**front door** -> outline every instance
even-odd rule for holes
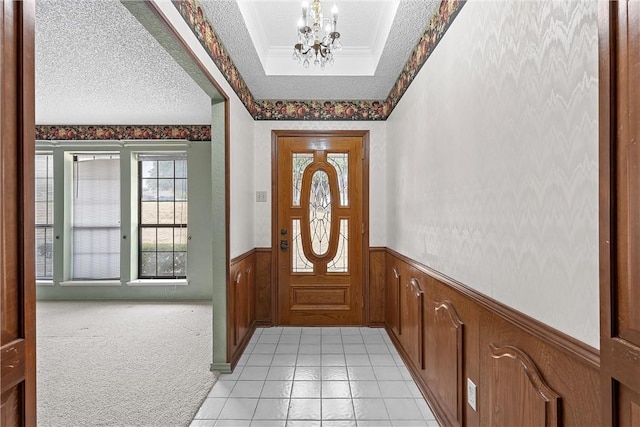
[[[274,149],[277,154],[275,209],[274,249],[277,253],[277,283],[279,324],[284,325],[361,325],[363,321],[363,236],[365,229],[363,218],[363,206],[366,201],[363,192],[364,140],[367,134],[289,134],[277,131],[274,140]]]

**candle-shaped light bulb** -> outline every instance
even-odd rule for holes
[[[303,18],[300,18],[298,21],[297,26],[299,31],[303,26],[304,28],[304,22]]]
[[[336,5],[334,4],[331,10],[332,16],[332,32],[336,32],[337,24],[338,13],[338,9]]]
[[[307,14],[309,6],[307,1],[303,1],[302,4],[302,19],[306,24],[307,18]]]

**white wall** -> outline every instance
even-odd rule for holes
[[[254,243],[254,220],[253,204],[256,198],[253,191],[254,181],[252,167],[254,159],[254,136],[253,132],[254,122],[251,116],[208,54],[197,39],[177,10],[171,2],[162,0],[156,3],[170,21],[184,38],[190,48],[204,65],[229,98],[230,108],[230,121],[229,125],[230,145],[230,238],[230,258],[240,255],[256,247]]]
[[[599,343],[598,304],[598,161],[597,2],[553,1],[468,1],[387,122],[388,246],[473,288],[597,348]]]
[[[268,191],[267,203],[255,203],[255,239],[256,247],[271,247],[271,130],[310,130],[317,131],[340,130],[369,130],[370,156],[370,246],[386,246],[386,155],[385,151],[386,129],[386,122],[378,122],[316,121],[312,122],[292,121],[256,121],[255,126],[255,191]]]

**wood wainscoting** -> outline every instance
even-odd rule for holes
[[[449,278],[391,250],[387,250],[385,259],[386,295],[385,315],[388,332],[441,424],[448,426],[578,426],[597,425],[600,419],[599,351],[483,295]],[[476,386],[476,410],[468,403],[467,388],[468,379]]]
[[[256,287],[257,283],[256,277],[257,265],[257,251],[253,249],[231,260],[230,265],[229,283],[227,285],[227,359],[233,370],[249,341],[256,327],[257,299]]]
[[[468,287],[390,249],[377,247],[369,249],[369,270],[364,285],[364,324],[371,327],[385,326],[394,343],[441,425],[452,426],[582,426],[597,425],[601,415],[600,356],[598,350],[477,292]],[[228,288],[228,356],[233,368],[257,326],[271,326],[276,324],[276,293],[270,248],[257,248],[232,260]],[[476,409],[467,402],[470,381],[476,388]]]

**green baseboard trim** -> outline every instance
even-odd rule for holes
[[[210,366],[210,370],[213,371],[218,371],[221,373],[230,373],[232,372],[231,365],[230,363],[212,363]]]

